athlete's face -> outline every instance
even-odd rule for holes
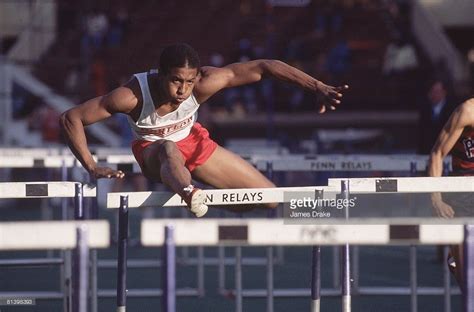
[[[169,73],[166,77],[166,88],[169,95],[173,104],[180,104],[190,96],[193,90],[197,77],[198,73],[198,69],[194,68],[182,67],[177,68],[172,68]]]

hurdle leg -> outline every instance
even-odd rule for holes
[[[474,225],[465,225],[464,245],[463,247],[464,249],[464,287],[465,292],[464,297],[464,304],[466,312],[470,312],[474,311]]]
[[[343,268],[341,285],[342,283],[342,312],[351,312],[351,295],[350,282],[351,284],[350,277],[350,246],[347,244],[341,247],[342,257],[342,262]]]
[[[274,280],[273,259],[273,247],[267,247],[267,282],[267,312],[273,312],[274,310]]]
[[[188,246],[183,246],[179,249],[181,249],[181,257],[184,263],[186,263],[189,259],[189,250]],[[189,217],[188,213],[186,209],[180,209],[180,213],[182,218],[187,218]]]
[[[78,288],[80,285],[79,279],[80,281],[79,270],[77,269],[78,261],[78,249],[76,248],[73,252],[72,259],[73,269],[71,273],[72,291],[71,299],[72,303],[72,311],[78,312],[78,307],[77,296]],[[84,220],[83,197],[83,189],[81,183],[75,183],[74,210],[74,220]]]
[[[127,255],[128,231],[128,196],[120,196],[119,222],[118,243],[118,256],[117,285],[117,312],[126,312],[126,291]]]
[[[417,246],[411,245],[409,249],[409,266],[410,282],[411,304],[411,311],[416,312],[417,310],[417,261]],[[410,175],[414,177],[418,174],[417,173],[416,162],[410,162]],[[413,200],[412,202],[411,197],[408,197],[409,202],[408,205],[411,209],[414,209]]]
[[[98,283],[97,262],[97,250],[93,248],[90,252],[90,261],[91,265],[90,269],[90,273],[91,295],[91,312],[97,312],[98,310],[98,288],[97,281]]]
[[[235,256],[236,260],[235,265],[235,286],[236,306],[236,312],[242,312],[243,310],[243,301],[242,280],[242,251],[241,246],[239,246],[235,248]]]
[[[90,273],[91,293],[91,312],[98,312],[98,284],[97,286],[98,278],[97,265],[98,261],[97,256],[97,249],[91,250],[91,255],[90,259],[91,263]],[[89,203],[91,208],[90,219],[99,219],[99,210],[98,195],[94,198],[95,199],[90,199]],[[99,186],[98,182],[96,186],[97,188],[97,195],[99,192]],[[89,176],[89,183],[93,182]]]
[[[410,246],[409,269],[410,273],[410,280],[411,300],[411,310],[412,312],[416,312],[417,310],[417,251],[416,246],[411,245],[413,246]]]
[[[359,272],[360,264],[359,266],[360,254],[359,250],[360,252],[359,246],[355,245],[357,246],[353,246],[351,261],[352,259],[352,289],[353,293],[357,294],[358,293],[359,285],[359,276],[360,276]]]
[[[63,311],[70,312],[72,311],[72,302],[71,298],[72,294],[71,289],[72,278],[71,265],[71,250],[64,250],[60,252],[64,262],[61,268],[61,274],[60,272],[62,283],[61,281],[62,286],[61,288],[63,292]],[[68,204],[69,198],[61,198],[61,220],[68,220],[69,218]],[[67,181],[68,171],[64,160],[63,159],[61,170],[61,177],[63,181]]]
[[[61,253],[61,258],[63,259],[63,263],[60,268],[60,287],[63,294],[63,311],[68,312],[72,312],[71,305],[71,284],[70,286],[71,280],[71,256],[70,251],[64,249]]]
[[[226,281],[226,275],[225,269],[226,271],[225,260],[225,247],[221,245],[220,245],[216,248],[218,248],[218,287],[219,293],[225,295],[226,289],[225,281]],[[219,208],[219,217],[221,218],[225,217],[225,214],[223,210]]]
[[[87,301],[88,293],[88,260],[89,256],[88,241],[88,234],[86,226],[79,226],[77,229],[77,245],[75,255],[75,264],[74,269],[78,278],[74,281],[73,294],[73,312],[87,312],[88,306],[88,299]]]
[[[340,286],[341,277],[340,268],[341,261],[340,258],[340,250],[337,246],[333,246],[332,249],[332,255],[333,271],[332,270],[333,287],[337,290]]]
[[[266,251],[267,255],[267,308],[267,312],[274,312],[274,271],[273,266],[274,262],[273,251],[273,247],[269,246]],[[268,160],[266,171],[268,179],[271,181],[273,180],[273,163]],[[268,211],[266,216],[269,218],[274,218],[277,216],[278,208],[277,209]]]
[[[272,259],[272,264],[274,262],[282,264],[284,264],[284,253],[283,246],[277,246],[273,249],[276,249],[276,259]],[[265,174],[269,180],[273,182],[274,178],[273,161],[269,160],[266,164]],[[275,209],[269,210],[267,214],[268,218],[273,218],[282,217],[279,213],[280,211],[277,206],[277,208]],[[273,252],[272,250],[272,254],[273,256]]]
[[[443,266],[443,274],[444,296],[444,312],[451,312],[451,284],[450,273],[448,265],[445,263]],[[447,259],[449,251],[449,247],[447,246],[443,246],[443,260]]]
[[[83,200],[83,191],[82,184],[76,182],[75,187],[74,207],[75,211],[74,212],[74,216],[76,220],[80,220],[84,219],[85,213],[84,215]]]
[[[204,281],[205,275],[204,268],[205,270],[204,261],[204,247],[202,246],[198,246],[197,249],[197,292],[199,297],[203,297],[205,294],[205,283]]]
[[[226,280],[225,273],[225,247],[223,246],[218,246],[218,285],[219,293],[224,294],[225,290],[226,290],[225,281]]]
[[[320,312],[320,303],[321,281],[321,273],[320,269],[321,257],[321,246],[314,246],[312,249],[312,269],[311,292],[311,300],[312,298],[311,307],[311,312]]]
[[[174,240],[174,228],[169,225],[165,227],[165,240],[163,248],[163,262],[162,273],[163,283],[162,287],[163,291],[162,300],[162,307],[163,311],[168,312],[176,312],[176,252]]]

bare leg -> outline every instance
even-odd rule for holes
[[[192,173],[195,178],[201,181],[217,188],[268,188],[275,187],[275,185],[250,164],[237,155],[219,146],[218,146],[216,150],[206,162],[206,163],[196,168]],[[265,208],[276,208],[278,204],[276,203],[264,204]],[[236,205],[232,210],[236,209],[243,210],[248,210],[242,205]]]
[[[184,167],[185,161],[180,151],[174,142],[166,140],[160,140],[152,144],[145,149],[143,153],[144,161],[144,175],[153,181],[162,182],[169,187],[175,192],[181,196],[185,195],[183,189],[191,184],[191,175],[188,169]]]
[[[187,204],[190,211],[198,217],[204,216],[209,208],[205,204],[205,195],[203,191],[198,189],[191,188],[191,175],[188,169],[184,167],[185,161],[180,151],[174,142],[165,140],[161,140],[152,144],[143,151],[144,163],[143,172],[145,176],[155,181],[160,181],[169,186],[172,190],[183,198]]]

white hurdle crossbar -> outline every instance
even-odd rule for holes
[[[0,250],[33,250],[56,249],[70,249],[76,247],[76,228],[81,225],[86,225],[89,233],[88,246],[91,248],[105,248],[109,246],[109,224],[105,221],[97,221],[37,221],[15,222],[0,222]]]
[[[464,242],[466,238],[463,225],[444,225],[436,224],[402,225],[384,224],[388,220],[379,220],[378,224],[361,225],[349,224],[331,224],[327,225],[285,224],[283,220],[265,219],[242,219],[238,220],[220,219],[204,220],[150,219],[142,221],[141,232],[141,241],[144,246],[166,246],[168,250],[171,243],[176,246],[192,246],[199,245],[216,246],[220,245],[243,246],[260,246],[283,245],[299,246],[306,245],[343,245],[347,244],[358,245],[369,245],[458,244]],[[236,303],[237,311],[241,310],[242,302],[242,293],[241,270],[236,266]],[[174,282],[168,282],[169,289],[163,289],[163,293],[170,297],[175,296]],[[174,265],[169,268],[164,267],[163,270],[171,270],[163,272],[169,279],[170,273],[175,274]],[[350,311],[350,301],[344,302],[344,311]],[[172,243],[166,234],[171,228],[173,232]],[[472,263],[474,259],[469,259],[467,262],[472,276]],[[466,304],[472,306],[474,298],[469,298]],[[406,235],[407,230],[412,235]],[[474,246],[474,240],[469,243]],[[469,239],[471,234],[467,233]]]
[[[267,169],[270,164],[273,171],[304,171],[357,172],[382,171],[423,171],[427,168],[429,157],[425,155],[407,155],[403,154],[391,155],[336,155],[290,155],[275,157],[268,157],[258,156],[250,157],[250,161],[254,163],[257,168],[262,171]],[[451,159],[449,156],[445,161],[446,169],[451,170]]]
[[[142,221],[141,234],[141,241],[144,246],[162,246],[164,242],[164,226],[172,226],[174,230],[174,241],[177,246],[196,246],[200,245],[211,246],[223,245],[228,246],[295,246],[318,245],[342,245],[348,243],[354,245],[398,245],[423,244],[427,245],[442,244],[458,244],[464,241],[464,225],[453,224],[449,225],[431,224],[409,225],[405,227],[403,225],[383,224],[388,221],[381,219],[373,224],[328,224],[324,225],[298,224],[285,224],[284,220],[272,219],[207,219],[203,220],[171,219],[148,219]],[[415,236],[400,235],[402,229],[409,228],[416,227]]]
[[[63,250],[75,248],[74,275],[72,291],[72,310],[78,312],[86,312],[88,308],[87,298],[88,296],[88,284],[89,262],[88,257],[90,248],[105,248],[109,246],[110,238],[110,231],[108,221],[32,221],[27,222],[0,222],[0,250],[18,251],[19,250],[47,250],[58,249]],[[0,295],[0,299],[10,298],[16,293],[8,292]],[[42,292],[48,296],[51,296],[51,292]],[[25,296],[27,293],[21,292],[22,296]],[[33,294],[39,294],[37,291]]]
[[[350,194],[357,194],[391,193],[423,193],[446,192],[474,192],[474,177],[465,176],[453,177],[398,177],[376,178],[360,178],[338,179],[328,179],[328,185],[334,188],[340,189],[341,181],[348,180],[350,185]]]
[[[72,155],[34,155],[18,156],[0,155],[0,168],[59,168],[64,167],[68,168],[81,166],[80,162]]]
[[[220,189],[204,190],[207,197],[207,205],[228,205],[251,204],[282,203],[285,201],[284,196],[285,192],[308,192],[312,191],[335,192],[335,188],[323,186],[308,186],[304,187],[290,187],[249,189]],[[120,208],[120,196],[128,196],[128,208],[151,207],[166,207],[187,206],[178,194],[170,192],[114,192],[107,194],[107,208]]]
[[[66,197],[75,197],[77,194],[76,189],[76,185],[82,185],[82,196],[87,197],[96,197],[96,187],[92,185],[84,184],[77,182],[0,182],[0,198],[43,198]]]

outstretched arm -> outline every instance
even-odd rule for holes
[[[335,105],[339,104],[344,90],[348,89],[347,85],[337,87],[329,86],[305,73],[281,61],[275,60],[257,60],[248,62],[231,64],[222,68],[207,67],[203,67],[201,73],[202,77],[194,89],[200,104],[206,100],[221,89],[243,85],[259,81],[263,78],[270,77],[286,82],[292,83],[304,89],[321,95],[323,103],[320,103],[321,107],[319,112],[322,113],[326,110],[326,104],[331,110],[335,109]]]
[[[61,131],[68,145],[73,153],[90,175],[96,178],[109,178],[116,177],[121,178],[124,176],[123,172],[114,170],[110,168],[98,167],[89,150],[87,143],[84,127],[108,118],[115,113],[129,113],[136,105],[136,98],[133,93],[129,88],[121,87],[104,96],[101,96],[87,101],[63,113],[59,120]]]
[[[462,104],[454,111],[442,130],[439,135],[431,152],[428,169],[428,176],[438,177],[442,175],[443,165],[443,161],[458,140],[466,126],[470,126],[474,124],[474,99],[470,99]],[[450,218],[454,216],[454,209],[442,201],[441,193],[433,193],[431,197],[434,208],[439,217]]]

